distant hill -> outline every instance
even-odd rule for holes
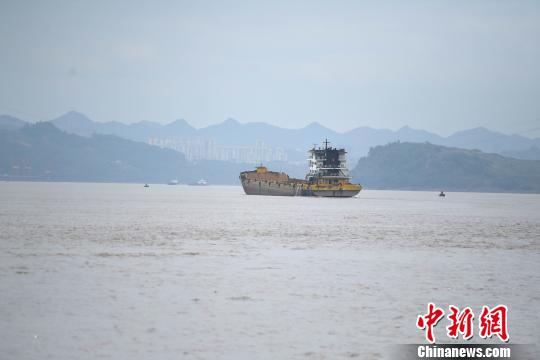
[[[128,139],[138,141],[147,142],[150,137],[185,136],[191,136],[197,131],[192,127],[183,119],[178,120],[166,125],[148,121],[143,121],[131,124],[126,124],[118,122],[110,122],[102,123],[91,120],[86,115],[73,111],[71,111],[59,117],[49,121],[57,127],[66,132],[83,136],[89,136],[96,134],[116,135]]]
[[[21,128],[28,123],[14,117],[5,115],[1,115],[0,118],[0,130],[11,130],[9,131],[17,130]]]
[[[36,180],[116,182],[163,182],[180,177],[182,170],[186,165],[183,155],[175,151],[163,149],[109,135],[97,135],[87,138],[63,132],[50,123],[38,123],[34,125],[27,125],[16,131],[0,131],[0,178]]]
[[[540,161],[532,160],[522,160],[504,157],[500,155],[484,153],[477,150],[469,150],[423,143],[396,142],[382,146],[375,147],[370,150],[368,156],[360,159],[352,172],[353,178],[367,188],[388,189],[435,190],[461,191],[540,193]]]
[[[149,121],[127,124],[116,122],[101,123],[90,119],[83,114],[72,111],[50,121],[56,126],[66,132],[88,137],[94,134],[103,134],[114,135],[131,140],[146,142],[151,138],[213,138],[218,143],[224,145],[253,145],[259,140],[270,146],[285,148],[290,161],[305,161],[307,149],[327,138],[331,141],[332,145],[346,148],[353,162],[366,155],[371,147],[398,141],[405,142],[428,142],[440,145],[470,149],[476,149],[486,152],[493,152],[513,157],[540,160],[540,153],[528,150],[532,148],[540,148],[540,138],[532,139],[517,135],[506,135],[483,128],[477,128],[458,132],[446,138],[424,130],[415,129],[405,126],[396,131],[366,127],[359,127],[343,133],[337,132],[316,122],[299,129],[287,129],[261,122],[241,123],[233,119],[228,119],[221,123],[197,129],[181,118],[165,125]],[[0,117],[0,129],[4,123]]]
[[[70,133],[86,136],[93,134],[110,134],[137,141],[147,142],[149,138],[187,138],[192,137],[213,138],[219,143],[225,145],[251,145],[260,140],[270,146],[286,148],[291,160],[298,161],[305,158],[307,149],[327,138],[331,141],[333,145],[346,148],[352,160],[365,156],[371,147],[397,141],[406,142],[429,142],[434,144],[493,152],[510,156],[540,159],[535,152],[526,152],[531,148],[540,148],[540,138],[532,139],[517,135],[506,135],[483,128],[477,128],[458,132],[448,137],[443,137],[424,130],[415,129],[405,126],[396,131],[366,127],[359,127],[343,133],[339,133],[316,122],[299,129],[287,129],[260,122],[241,123],[233,119],[228,119],[224,122],[199,129],[193,127],[182,118],[164,126],[156,122],[146,121],[130,124],[125,124],[118,122],[110,122],[102,123],[94,121],[82,114],[72,111],[50,121],[60,129]]]
[[[530,160],[536,160],[540,159],[540,148],[535,146],[524,150],[506,150],[502,152],[503,157],[504,156],[521,159]]]
[[[22,180],[109,182],[167,183],[172,180],[188,183],[194,182],[202,178],[208,180],[210,184],[239,184],[238,176],[241,171],[253,168],[253,164],[235,163],[220,161],[209,161],[187,162],[181,153],[110,135],[94,135],[87,137],[71,134],[61,131],[48,121],[31,125],[24,125],[18,128],[13,126],[8,130],[0,129],[0,180]],[[305,174],[305,166],[296,166],[282,162],[273,162],[266,164],[273,169],[285,171],[292,175],[301,176]]]
[[[525,150],[535,146],[540,148],[540,139],[531,139],[518,135],[507,135],[495,132],[482,127],[457,132],[446,138],[441,142],[437,142],[425,140],[434,143],[461,148],[472,149],[478,149],[490,153],[495,153],[504,154],[504,152],[515,152],[521,150]]]

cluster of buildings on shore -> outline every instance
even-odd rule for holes
[[[185,156],[187,160],[214,160],[249,163],[257,163],[273,161],[287,161],[287,153],[283,148],[277,147],[273,148],[260,141],[256,141],[254,145],[225,145],[219,144],[212,138],[200,138],[196,137],[188,138],[154,138],[148,140],[148,144],[164,148],[169,148],[181,152]]]

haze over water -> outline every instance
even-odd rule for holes
[[[478,315],[482,305],[508,305],[510,343],[537,343],[540,295],[540,195],[452,193],[441,199],[434,192],[363,191],[353,199],[245,196],[241,187],[198,187],[153,185],[149,188],[130,184],[18,183],[0,182],[0,350],[8,359],[93,359],[97,358],[168,359],[285,359],[386,358],[391,345],[424,342],[424,334],[415,327],[416,316],[425,312],[428,301],[447,309],[447,305],[471,306]],[[437,340],[446,341],[443,321],[436,329]],[[475,327],[475,341],[480,341]]]

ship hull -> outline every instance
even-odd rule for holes
[[[253,181],[243,180],[242,185],[244,190],[247,195],[256,195],[279,196],[295,196],[299,189],[298,187],[293,184],[262,181]]]
[[[314,190],[313,192],[313,196],[322,197],[353,197],[357,195],[360,191],[361,190]]]
[[[330,190],[305,189],[298,183],[290,183],[268,182],[263,180],[255,181],[243,180],[242,185],[244,190],[247,195],[283,196],[304,196],[327,197],[340,197],[344,198],[356,196],[360,191],[359,189],[349,190],[344,189]]]

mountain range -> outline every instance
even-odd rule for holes
[[[198,161],[187,161],[181,153],[112,135],[95,134],[85,137],[60,130],[50,122],[23,125],[11,119],[0,123],[5,125],[0,129],[0,180],[78,181],[101,182],[144,182],[164,183],[174,179],[189,183],[205,177],[211,184],[238,184],[238,175],[241,171],[252,168],[253,164],[206,160]],[[374,147],[352,167],[351,176],[367,188],[428,190],[439,189],[458,191],[530,192],[540,193],[540,161],[514,159],[495,154],[487,154],[477,150],[468,150],[424,143],[397,142]],[[306,170],[304,165],[282,162],[266,163],[271,170],[284,171],[295,177],[303,177]]]
[[[87,137],[66,133],[49,122],[23,125],[10,121],[10,126],[0,127],[0,180],[55,181],[114,182],[163,183],[175,180],[185,183],[191,183],[203,178],[214,184],[238,184],[238,174],[242,171],[253,168],[252,164],[205,160],[194,162],[187,161],[181,153],[112,135],[103,135],[95,134]],[[304,171],[296,166],[283,163],[268,163],[271,168],[297,175]],[[0,121],[4,125],[9,122]]]
[[[97,122],[78,112],[72,111],[49,121],[65,132],[87,137],[93,134],[103,134],[114,135],[130,140],[146,142],[151,138],[212,138],[222,145],[253,145],[258,141],[263,141],[268,146],[286,148],[290,161],[305,161],[306,150],[312,147],[314,143],[319,143],[328,138],[334,146],[347,148],[350,159],[354,162],[367,154],[370,148],[398,141],[405,142],[428,142],[434,144],[467,149],[476,149],[489,153],[496,153],[511,157],[540,160],[540,138],[531,139],[520,135],[505,135],[482,127],[456,132],[447,138],[425,130],[415,129],[405,126],[396,131],[366,127],[360,127],[341,133],[314,122],[300,129],[287,129],[261,122],[241,123],[233,119],[198,129],[190,125],[187,121],[180,119],[165,125],[154,122],[146,121],[130,124],[115,122]],[[0,116],[0,129],[6,126],[13,127],[22,126],[26,123],[10,116]]]

